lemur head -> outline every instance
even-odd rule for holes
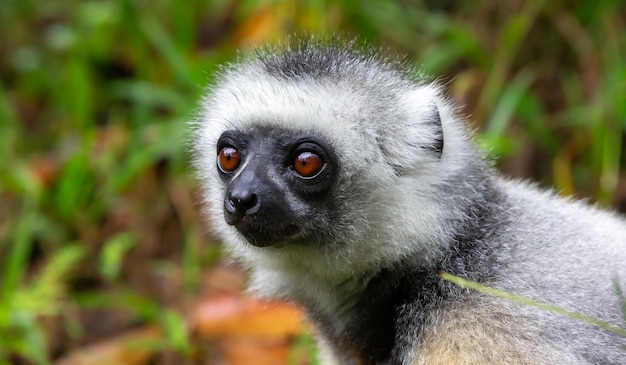
[[[420,251],[426,256],[438,249],[432,242],[445,236],[446,207],[440,198],[448,176],[464,164],[454,157],[468,152],[459,125],[437,86],[415,77],[398,62],[385,60],[366,50],[307,40],[297,41],[279,49],[265,50],[224,70],[204,101],[202,111],[197,121],[195,138],[196,164],[205,187],[205,200],[215,231],[240,258],[251,261],[270,257],[303,265],[318,260],[342,264],[344,270],[359,270]]]

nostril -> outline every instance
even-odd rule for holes
[[[238,211],[245,213],[247,212],[256,205],[257,201],[257,199],[256,195],[251,195],[251,196],[243,198],[237,197],[231,197],[230,201],[233,207]]]
[[[246,200],[241,202],[241,208],[246,212],[248,212],[257,205],[257,197],[254,193],[250,198]]]

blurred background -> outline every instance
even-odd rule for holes
[[[259,44],[303,31],[326,34],[338,31],[384,47],[389,54],[399,54],[439,80],[476,131],[478,141],[498,168],[509,176],[531,179],[543,186],[625,212],[626,204],[626,4],[623,0],[481,1],[370,1],[148,0],[0,0],[0,364],[316,364],[309,328],[301,324],[299,311],[282,304],[261,302],[240,292],[246,283],[239,269],[228,263],[200,216],[197,185],[189,165],[187,122],[193,118],[199,99],[221,64]]]

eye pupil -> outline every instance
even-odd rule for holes
[[[318,174],[322,170],[324,163],[321,157],[316,154],[312,152],[303,152],[297,155],[294,160],[293,167],[296,172],[303,177],[312,177]]]
[[[221,170],[225,172],[231,172],[235,170],[238,166],[240,162],[240,157],[239,153],[236,148],[230,147],[223,147],[220,151],[218,158],[218,165]]]

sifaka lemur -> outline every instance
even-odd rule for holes
[[[437,84],[427,81],[401,62],[385,58],[363,47],[310,39],[291,40],[281,47],[268,47],[225,67],[203,100],[200,113],[192,125],[194,162],[203,186],[203,198],[212,228],[234,257],[250,269],[250,288],[264,296],[289,300],[301,305],[316,326],[324,364],[626,364],[626,338],[586,322],[460,286],[442,278],[442,272],[624,327],[624,303],[620,291],[626,294],[626,221],[617,215],[540,189],[530,183],[507,179],[497,174],[472,142],[472,134]]]

